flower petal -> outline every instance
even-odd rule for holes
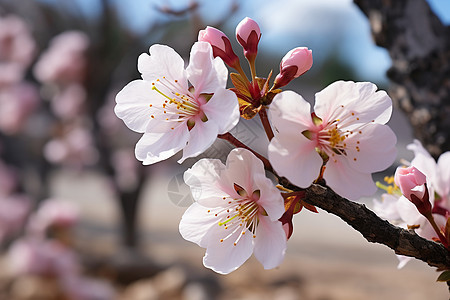
[[[177,163],[182,163],[186,159],[190,157],[195,157],[202,153],[212,145],[216,139],[218,133],[218,129],[216,124],[208,121],[204,122],[198,119],[194,127],[189,132],[189,140],[187,144],[183,150],[183,154],[182,158]]]
[[[223,226],[217,226],[212,226],[212,229],[208,231],[207,238],[209,239],[206,252],[203,261],[204,266],[211,269],[220,274],[227,274],[239,268],[251,255],[253,251],[253,238],[250,232],[242,234],[241,230],[237,230],[232,233],[227,231]]]
[[[182,87],[183,92],[187,91],[188,87],[187,82],[187,75],[184,69],[184,61],[180,55],[171,48],[165,45],[155,44],[150,47],[149,51],[150,55],[143,53],[138,57],[138,69],[141,74],[143,79],[151,82],[164,77],[171,82],[177,80]]]
[[[392,101],[384,91],[377,91],[377,86],[372,83],[368,82],[336,81],[315,95],[316,102],[314,108],[315,113],[326,122],[332,121],[343,118],[343,114],[354,112],[358,115],[360,123],[370,122],[373,120],[377,123],[384,124],[390,119],[392,112]]]
[[[214,122],[218,125],[219,134],[223,134],[229,131],[236,126],[239,121],[240,117],[239,107],[237,98],[235,93],[229,90],[225,89],[217,89],[211,99],[205,104],[201,108],[206,115],[209,121]]]
[[[214,226],[218,224],[218,220],[212,212],[208,213],[208,208],[204,207],[197,203],[193,203],[185,212],[182,217],[179,226],[179,231],[183,238],[187,240],[197,244],[201,247],[206,248],[209,240],[205,240],[206,233]]]
[[[233,188],[233,184],[235,183],[244,188],[248,193],[252,193],[254,191],[259,188],[254,184],[253,178],[258,175],[265,176],[265,172],[263,163],[252,153],[248,150],[241,148],[234,148],[229,154],[227,158],[226,165],[227,170],[226,175],[228,182],[229,188],[234,190],[230,195],[238,196],[236,192]]]
[[[370,123],[365,126],[345,140],[348,146],[346,150],[348,160],[351,166],[356,170],[363,173],[371,173],[384,170],[394,162],[397,152],[395,146],[397,139],[395,134],[388,126],[379,124]]]
[[[441,197],[445,197],[448,201],[449,200],[448,198],[450,195],[450,152],[446,152],[442,154],[441,154],[439,158],[437,163],[438,167],[438,174],[435,186],[436,191]],[[446,203],[447,205],[450,203]]]
[[[276,221],[285,213],[284,201],[279,191],[272,182],[269,178],[262,174],[255,174],[253,177],[256,186],[260,191],[260,199],[257,201],[258,205],[262,206],[267,213],[271,221]]]
[[[280,130],[284,130],[286,129],[280,121],[285,120],[291,121],[301,125],[303,125],[299,127],[304,128],[300,133],[304,130],[308,129],[313,125],[310,112],[310,104],[304,100],[302,96],[292,91],[285,91],[280,93],[275,96],[269,110],[269,115],[270,119],[276,128]]]
[[[225,88],[228,75],[228,71],[225,65],[221,59],[213,59],[212,48],[210,44],[205,42],[195,42],[191,49],[189,65],[186,70],[188,78],[195,89],[196,98],[201,93],[214,93],[219,88]]]
[[[186,126],[178,126],[169,133],[145,133],[141,138],[136,145],[135,152],[136,158],[141,161],[146,165],[152,164],[166,159],[172,156],[186,146],[189,136],[188,131]]]
[[[223,197],[230,196],[220,189],[220,182],[224,176],[225,166],[219,159],[202,159],[197,162],[189,169],[184,174],[184,180],[186,184],[190,186],[191,192],[194,200],[205,207],[211,208],[227,206],[227,201],[224,201]]]
[[[303,188],[307,188],[319,175],[323,160],[315,150],[315,143],[298,133],[288,134],[281,131],[271,141],[268,148],[268,154],[269,160],[275,170],[279,175],[284,176],[294,184]]]
[[[283,230],[281,222],[277,221],[273,222],[267,217],[262,216],[259,223],[256,234],[254,252],[255,257],[261,262],[265,269],[271,269],[277,267],[281,263],[284,258],[287,246],[287,241],[285,231]]]
[[[396,220],[400,219],[400,215],[398,211],[398,208],[397,203],[399,198],[400,197],[385,193],[382,197],[381,201],[375,200],[374,199],[374,204],[373,209],[378,216],[384,219],[389,220]]]
[[[350,200],[357,200],[363,196],[371,196],[376,192],[377,188],[372,179],[371,174],[360,172],[349,166],[347,159],[339,157],[334,160],[330,159],[327,164],[324,173],[324,178],[328,186],[334,190],[337,194]]]
[[[128,128],[134,131],[142,133],[145,132],[149,124],[152,120],[151,116],[154,111],[149,105],[152,103],[158,102],[162,103],[165,101],[159,96],[151,93],[152,86],[149,82],[142,80],[135,80],[126,85],[116,96],[116,105],[114,110],[116,115],[125,122]]]

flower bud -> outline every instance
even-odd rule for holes
[[[298,47],[289,51],[283,58],[280,64],[280,72],[275,79],[275,84],[276,88],[284,86],[289,83],[292,79],[296,78],[308,71],[312,67],[313,61],[312,55],[312,51],[305,47]]]
[[[406,168],[402,167],[397,168],[394,178],[395,183],[400,189],[403,195],[415,205],[421,214],[425,215],[429,213],[431,214],[432,207],[429,199],[429,195],[428,190],[426,184],[426,176],[416,168],[413,166],[411,166]]]
[[[258,44],[261,37],[261,32],[258,24],[253,20],[247,17],[246,17],[237,25],[236,30],[236,38],[240,45],[241,44],[244,49],[244,53],[245,57],[249,60],[254,60],[257,54]]]
[[[227,36],[221,31],[213,27],[207,26],[205,30],[200,30],[198,36],[198,41],[202,41],[211,44],[213,51],[213,57],[220,57],[225,63],[231,67],[235,68],[237,63],[239,65],[239,59],[232,49],[231,43]]]

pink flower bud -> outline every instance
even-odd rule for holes
[[[205,30],[200,30],[198,36],[198,41],[202,41],[211,44],[213,51],[213,57],[220,57],[225,63],[231,67],[235,67],[239,63],[239,59],[232,49],[231,43],[227,36],[221,31],[213,27],[207,26]]]
[[[403,195],[415,205],[421,214],[425,215],[429,213],[431,214],[432,207],[429,201],[429,196],[426,184],[426,176],[416,168],[413,166],[411,166],[406,168],[402,167],[397,168],[394,178],[395,183],[400,189]]]
[[[236,37],[237,41],[241,44],[244,49],[244,54],[246,58],[250,60],[255,58],[257,53],[258,44],[261,37],[261,34],[259,26],[255,21],[247,17],[240,22],[236,28]]]
[[[402,193],[406,198],[410,199],[412,194],[416,195],[420,199],[422,198],[425,192],[424,189],[424,183],[426,183],[426,176],[416,168],[413,166],[411,166],[406,168],[402,167],[397,168],[394,178],[395,183],[400,189]]]
[[[289,83],[293,79],[298,77],[308,71],[312,66],[313,62],[312,51],[305,47],[298,47],[289,51],[283,58],[280,64],[280,72],[275,79],[275,83],[276,87],[281,87]]]

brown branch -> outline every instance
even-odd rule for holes
[[[438,157],[442,152],[450,150],[450,120],[448,116],[450,112],[450,82],[449,78],[450,70],[450,27],[445,27],[432,11],[425,0],[397,0],[393,1],[379,0],[353,0],[369,19],[374,39],[376,44],[387,49],[392,60],[392,65],[387,74],[389,78],[393,83],[390,89],[390,96],[406,114],[414,130],[414,134],[434,157]]]
[[[396,254],[414,257],[427,263],[431,266],[446,269],[450,269],[450,252],[442,245],[432,241],[424,239],[412,231],[409,231],[393,225],[386,221],[381,219],[372,211],[362,204],[356,203],[341,197],[330,189],[314,183],[312,186],[306,189],[306,196],[304,201],[339,217],[359,232],[370,242],[377,243],[385,245],[394,250]],[[298,189],[290,185],[289,189]]]

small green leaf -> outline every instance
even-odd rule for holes
[[[450,281],[450,271],[448,270],[440,274],[438,278],[437,277],[437,281],[442,282],[446,282]]]

